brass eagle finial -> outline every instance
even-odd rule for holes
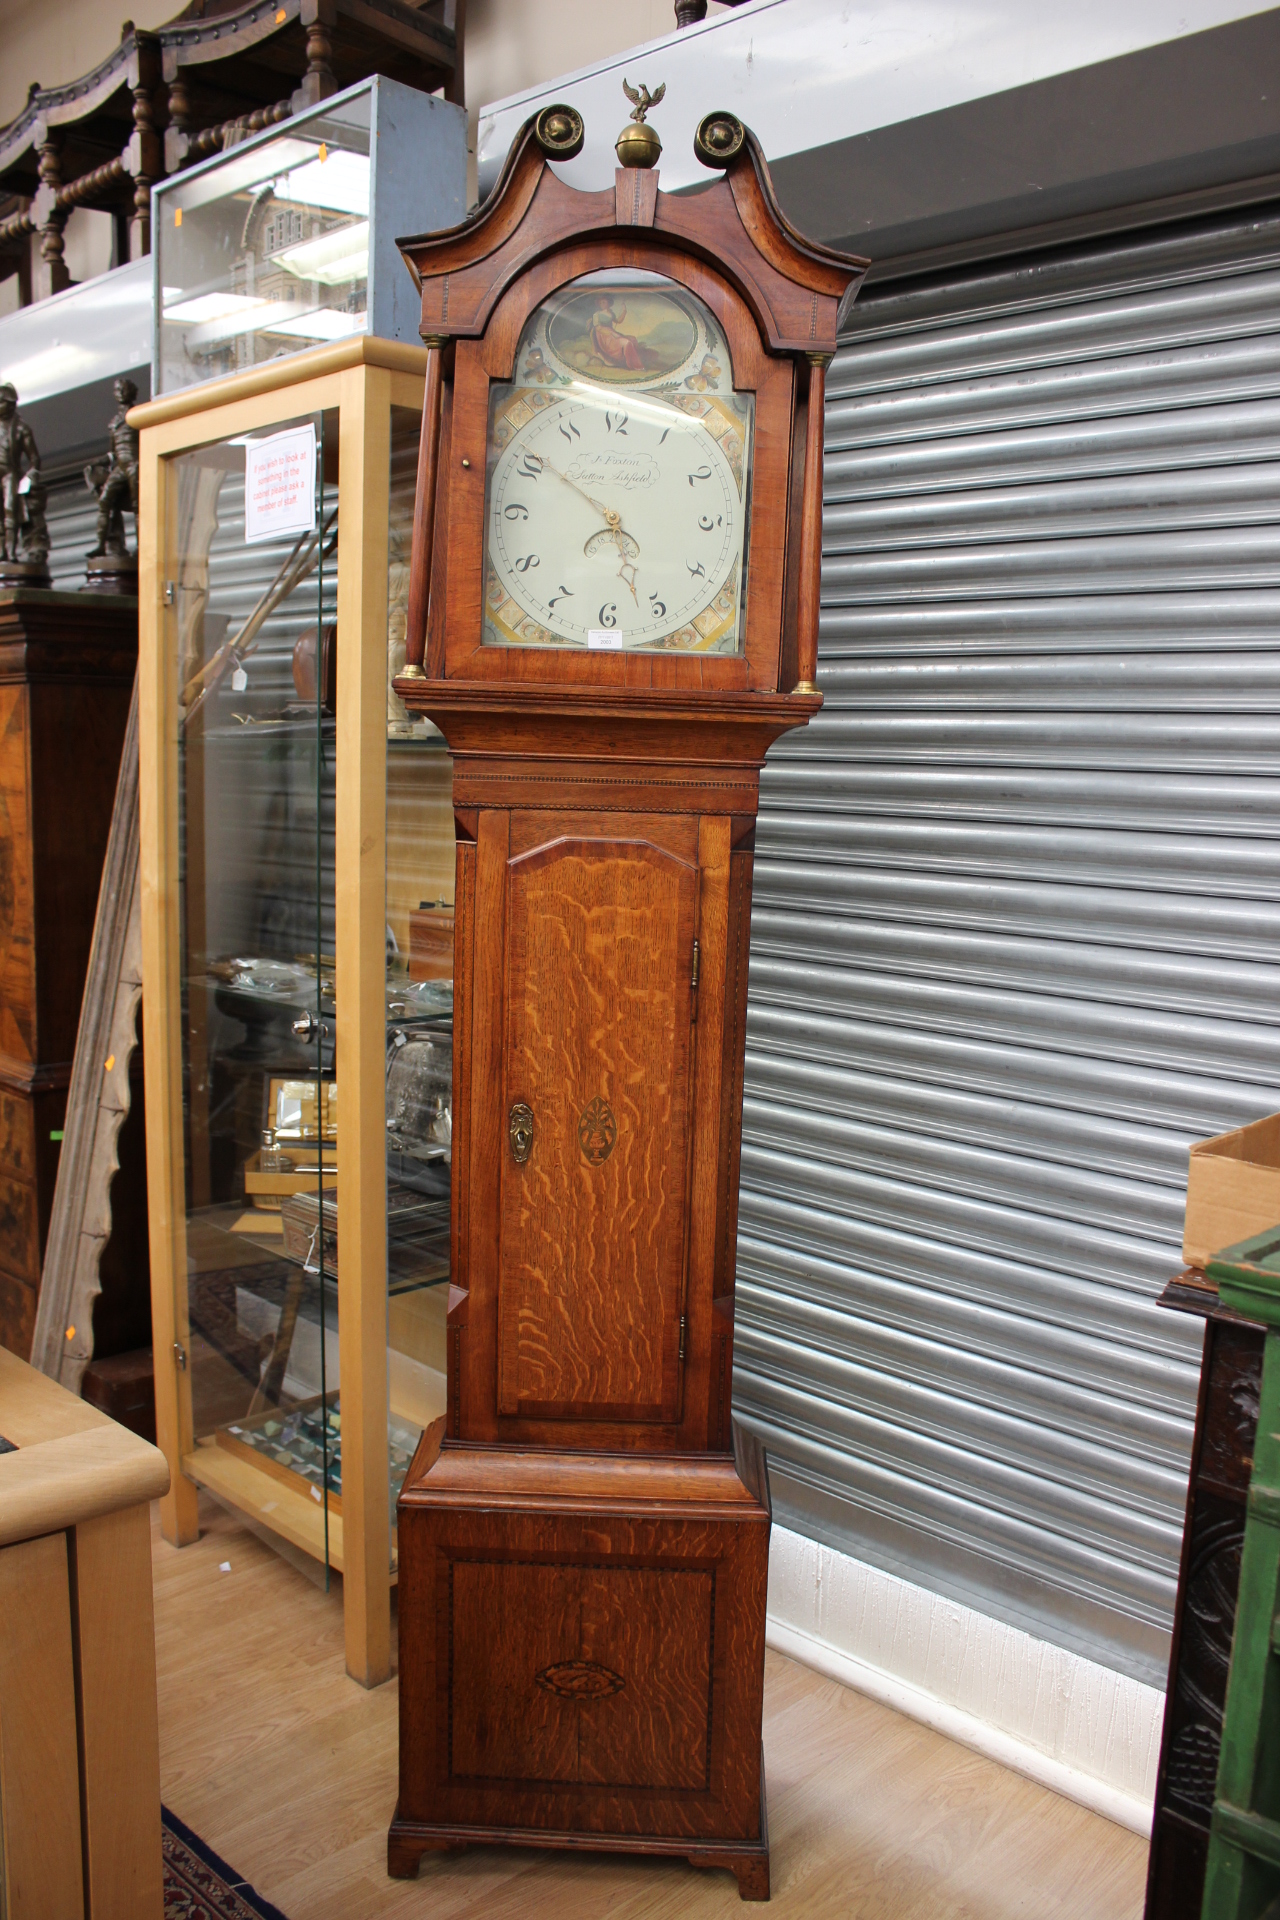
[[[634,104],[629,123],[618,137],[616,149],[620,163],[625,168],[653,168],[661,154],[661,141],[655,130],[645,123],[646,113],[661,102],[665,94],[665,82],[651,93],[645,84],[634,88],[624,77],[623,84],[624,95]]]
[[[632,87],[624,78],[623,83],[624,95],[633,102],[633,110],[629,118],[638,125],[644,125],[647,111],[661,102],[665,94],[665,83],[660,84],[655,92],[650,94],[648,87],[642,83],[638,89]]]

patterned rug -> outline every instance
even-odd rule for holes
[[[165,1920],[286,1920],[278,1908],[262,1897],[167,1808],[162,1808],[162,1836]]]

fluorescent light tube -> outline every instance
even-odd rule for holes
[[[303,203],[315,207],[355,215],[368,216],[370,194],[370,162],[367,156],[328,147],[326,159],[315,158],[303,166],[295,166],[275,181],[276,200]]]
[[[366,330],[368,317],[366,312],[350,313],[335,309],[322,307],[300,316],[273,325],[267,324],[261,330],[304,339],[331,340],[346,338]]]
[[[369,220],[360,220],[346,227],[291,246],[272,256],[272,263],[303,279],[310,279],[326,285],[345,284],[368,277]]]
[[[261,298],[227,292],[211,292],[163,306],[163,319],[193,325],[245,315],[262,307],[265,303]]]

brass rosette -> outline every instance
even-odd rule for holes
[[[541,149],[549,159],[560,161],[570,160],[579,154],[584,144],[584,125],[581,115],[571,106],[559,103],[543,108],[536,117],[534,125],[534,138]]]
[[[726,168],[744,147],[746,140],[746,130],[743,122],[735,116],[725,111],[716,111],[704,117],[697,129],[694,140],[695,157],[705,166],[718,170]]]

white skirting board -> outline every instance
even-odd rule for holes
[[[1150,1835],[1165,1693],[776,1525],[772,1529],[767,1637],[768,1645],[1142,1835]]]

